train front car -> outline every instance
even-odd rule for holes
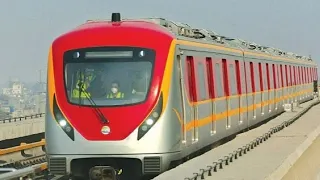
[[[167,63],[173,63],[174,54],[174,38],[172,34],[156,24],[143,21],[119,21],[115,19],[111,21],[99,21],[87,23],[59,37],[53,42],[50,52],[48,64],[48,95],[46,121],[46,146],[50,172],[54,174],[65,174],[82,177],[88,179],[89,170],[95,166],[110,166],[115,169],[122,170],[123,177],[144,174],[157,174],[167,168],[172,157],[178,155],[173,148],[177,141],[173,142],[172,138],[166,134],[175,129],[168,125],[166,107],[168,99],[170,76],[173,66]]]

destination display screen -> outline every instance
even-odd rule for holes
[[[133,51],[96,51],[94,52],[85,52],[85,58],[91,58],[89,59],[94,58],[132,58],[133,56]]]

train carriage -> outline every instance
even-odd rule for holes
[[[120,20],[120,14],[114,13],[111,20],[90,21],[59,37],[53,42],[50,50],[48,64],[48,83],[46,125],[46,146],[50,172],[59,175],[70,175],[74,178],[92,178],[92,168],[101,167],[111,167],[122,171],[121,178],[146,175],[156,175],[165,171],[174,163],[213,143],[283,112],[286,105],[305,102],[313,99],[317,92],[316,84],[318,76],[316,64],[309,58],[254,44],[242,40],[224,37],[203,29],[194,29],[189,26],[159,18],[128,20]],[[114,83],[122,94],[121,98],[108,98]]]

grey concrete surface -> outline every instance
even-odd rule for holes
[[[297,121],[288,127],[277,133],[272,135],[269,139],[241,157],[216,172],[213,173],[211,177],[205,176],[205,180],[217,179],[226,180],[258,180],[267,178],[272,179],[281,179],[288,171],[291,165],[299,158],[302,153],[313,141],[312,139],[314,135],[320,132],[320,118],[318,117],[320,110],[320,104],[314,107]],[[287,112],[279,116],[265,124],[253,130],[238,135],[235,139],[212,150],[177,167],[158,176],[153,180],[183,180],[187,177],[192,177],[193,173],[200,172],[200,169],[207,169],[207,165],[211,165],[214,161],[218,162],[219,159],[224,157],[258,137],[267,132],[272,128],[294,117],[315,101],[312,101],[301,104],[301,108],[295,108],[293,112]],[[312,137],[309,141],[308,137]],[[306,141],[310,143],[304,143]]]
[[[6,123],[1,123],[0,126],[0,141],[10,139],[26,136],[34,134],[41,133],[45,131],[45,127],[44,123],[45,123],[44,119],[44,115],[43,117],[31,119],[24,120],[16,122]]]

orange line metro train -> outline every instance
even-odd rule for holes
[[[102,166],[122,170],[121,178],[159,174],[167,170],[176,162],[211,144],[285,111],[286,104],[307,102],[318,96],[317,84],[318,76],[316,63],[309,58],[302,56],[238,39],[225,37],[204,29],[196,29],[181,23],[177,23],[161,18],[131,19],[121,19],[119,13],[113,13],[111,20],[97,20],[89,21],[55,39],[50,48],[48,63],[48,77],[46,119],[46,146],[49,169],[52,174],[88,179],[94,167]]]

